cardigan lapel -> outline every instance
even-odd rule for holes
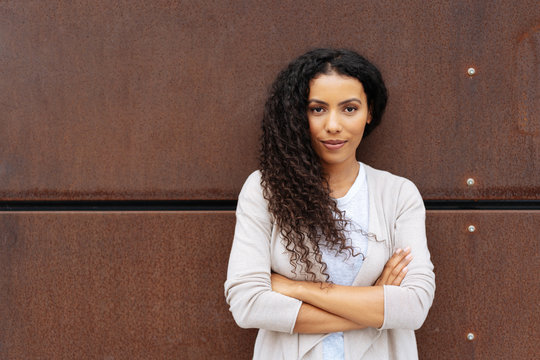
[[[366,175],[368,186],[369,212],[368,233],[368,242],[364,262],[353,282],[352,286],[371,286],[381,273],[381,262],[385,263],[388,252],[386,235],[381,226],[381,216],[380,212],[382,208],[379,202],[381,201],[376,196],[379,192],[377,187],[377,183],[371,167],[364,164],[366,171]]]
[[[387,237],[381,224],[384,220],[382,209],[381,201],[376,195],[380,193],[375,173],[371,167],[364,164],[366,171],[366,175],[368,186],[369,212],[368,233],[368,244],[364,262],[353,283],[353,286],[371,286],[380,275],[382,267],[387,262],[388,247]],[[372,328],[367,328],[362,330],[347,332],[345,334],[345,340],[346,354],[355,354],[347,356],[348,359],[357,358],[361,358],[373,343],[380,337],[381,333],[379,330]],[[350,338],[353,333],[355,333],[354,341]]]

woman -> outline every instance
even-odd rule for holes
[[[422,324],[432,303],[435,289],[433,267],[425,238],[425,212],[422,199],[416,187],[408,180],[370,167],[357,161],[355,155],[360,142],[380,121],[386,105],[387,93],[379,71],[363,57],[349,50],[317,49],[302,55],[280,73],[273,86],[265,108],[259,170],[249,176],[239,195],[235,233],[224,292],[231,311],[239,327],[259,329],[253,359],[411,359],[418,358],[414,333]]]

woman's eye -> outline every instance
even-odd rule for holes
[[[357,110],[357,108],[353,106],[348,106],[344,108],[345,112],[351,113]]]
[[[325,110],[321,107],[313,107],[309,109],[311,110],[310,111],[314,113],[321,113]]]

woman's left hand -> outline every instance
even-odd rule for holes
[[[405,250],[399,249],[395,252],[385,265],[382,273],[375,283],[375,286],[392,285],[399,286],[404,278],[408,270],[407,266],[412,260],[411,250],[408,246]]]

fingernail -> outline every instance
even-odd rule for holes
[[[405,266],[402,270],[402,272],[407,272],[408,270],[407,266],[406,268]]]
[[[410,251],[410,247],[406,247],[405,249],[406,253],[408,251]]]
[[[399,248],[394,252],[397,254],[401,253],[403,251],[401,250],[403,249]]]
[[[412,259],[412,255],[410,254],[406,256],[407,261],[408,260],[411,260]]]

